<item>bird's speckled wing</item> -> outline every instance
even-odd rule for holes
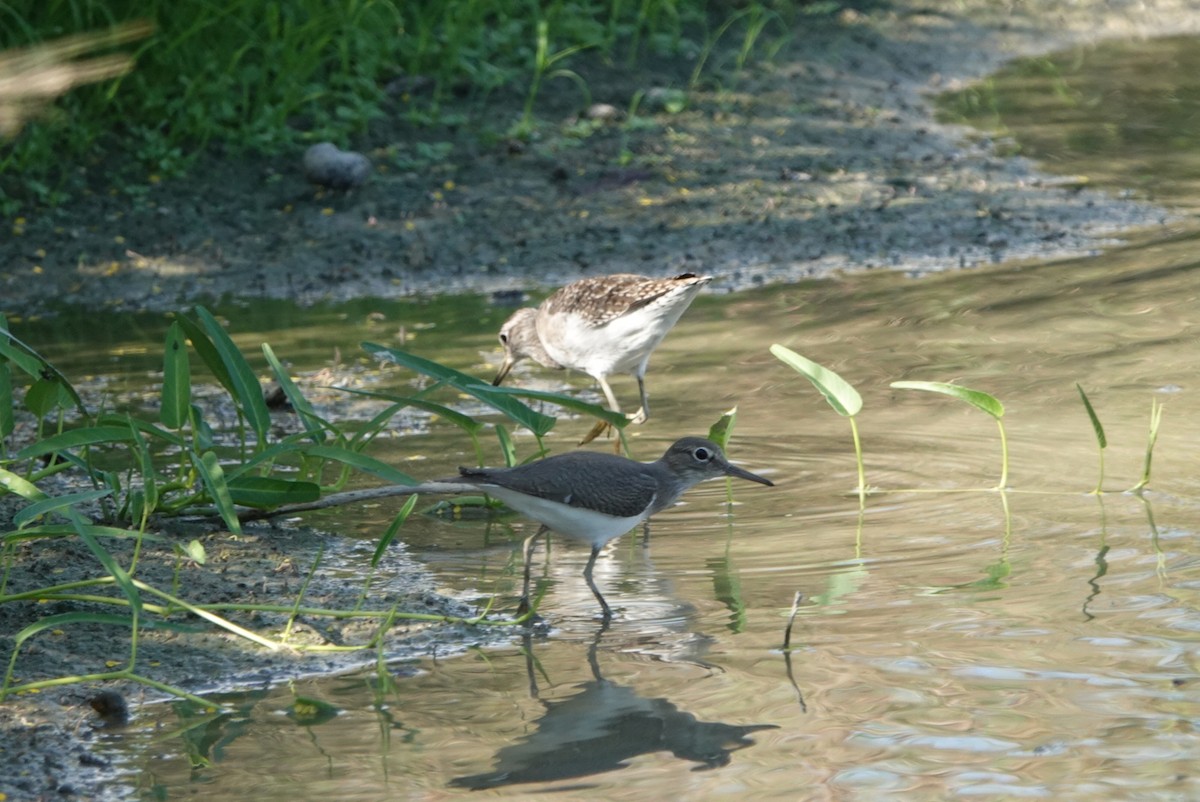
[[[547,298],[541,306],[541,311],[548,315],[570,313],[578,316],[594,327],[600,327],[614,319],[653,302],[691,283],[698,278],[695,274],[686,273],[672,278],[654,279],[632,274],[616,274],[578,280],[563,287]]]
[[[571,452],[522,466],[518,469],[460,468],[461,479],[474,484],[494,484],[536,497],[564,503],[570,506],[594,510],[618,517],[635,517],[650,509],[660,486],[651,465],[632,461],[615,455],[591,452]],[[614,481],[613,476],[621,476],[620,481]],[[566,484],[572,489],[567,493]]]

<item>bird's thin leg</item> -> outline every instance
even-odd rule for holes
[[[531,557],[538,538],[548,531],[548,527],[541,525],[536,532],[524,541],[522,552],[523,556],[523,587],[517,610],[518,615],[525,615],[529,610],[529,592],[531,580]]]
[[[635,375],[637,382],[640,396],[641,408],[631,417],[631,422],[637,424],[644,423],[649,417],[649,412],[648,395],[645,388],[644,379],[644,367],[643,365]]]
[[[609,606],[594,582],[592,574],[595,562],[600,550],[598,546],[594,546],[591,551],[590,557],[584,570],[583,575],[588,585],[602,609],[603,620],[607,622],[612,616],[612,612]]]
[[[599,376],[597,379],[608,401],[610,409],[615,412],[620,412],[619,404],[612,390],[605,377]],[[601,421],[596,423],[579,444],[584,445],[591,442],[599,436],[612,428],[607,422]],[[619,440],[616,444],[616,450],[619,451],[620,445]]]

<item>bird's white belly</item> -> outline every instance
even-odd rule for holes
[[[544,524],[553,531],[561,535],[586,542],[597,547],[631,530],[645,518],[645,514],[627,517],[617,517],[578,507],[572,507],[545,499],[528,496],[494,485],[479,485],[480,490],[502,501],[517,512]]]
[[[563,318],[557,336],[542,339],[545,349],[557,362],[583,371],[591,375],[607,375],[633,372],[648,356],[663,338],[669,328],[657,324],[662,315],[622,316],[599,328],[591,327],[577,317]]]

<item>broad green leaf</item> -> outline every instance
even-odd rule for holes
[[[234,389],[233,396],[257,437],[257,443],[259,448],[266,447],[270,418],[262,388],[257,377],[240,351],[218,321],[204,307],[196,307],[196,313],[226,368]]]
[[[176,430],[181,429],[188,421],[188,408],[191,401],[190,368],[186,340],[180,321],[176,319],[169,327],[165,338],[163,388],[160,415],[160,420],[164,426]]]
[[[222,519],[233,534],[241,534],[240,523],[225,478],[224,473],[214,452],[208,451],[198,458],[193,455],[193,462],[209,495]]]
[[[397,396],[392,394],[349,388],[339,387],[335,389],[345,392],[392,402],[398,405],[397,409],[392,411],[390,417],[401,408],[408,406],[415,407],[439,416],[469,433],[477,433],[485,427],[484,423],[443,405],[417,397]]]
[[[0,330],[0,356],[10,360],[35,380],[57,381],[69,401],[81,414],[86,415],[87,411],[78,393],[62,373],[30,347],[12,334],[6,327]]]
[[[190,404],[190,414],[192,425],[192,434],[194,441],[193,447],[199,451],[211,450],[216,442],[216,436],[211,426],[206,419],[200,406],[196,404]]]
[[[724,413],[710,428],[708,435],[708,439],[720,446],[723,450],[727,448],[737,416],[737,407],[735,406]]]
[[[418,500],[418,495],[410,495],[381,538],[371,560],[371,568],[376,567],[389,544],[393,541],[400,528],[410,515]]]
[[[208,335],[196,322],[185,316],[180,316],[176,320],[190,341],[193,348],[214,377],[231,396],[236,396],[236,389],[231,376],[223,361],[219,352]]]
[[[1107,442],[1103,427],[1088,397],[1082,387],[1076,382],[1076,387],[1094,430],[1100,450],[1106,448]]]
[[[629,424],[629,418],[621,412],[614,412],[606,407],[582,401],[563,394],[517,387],[485,385],[485,393],[529,398],[544,401],[585,415],[603,420],[619,428],[623,428]],[[480,399],[494,406],[493,402],[487,399]]]
[[[307,399],[303,395],[274,353],[269,344],[262,343],[262,350],[275,377],[279,383],[286,397],[314,442],[324,442],[326,438],[326,428],[331,428],[328,423],[318,416]]]
[[[951,383],[920,381],[899,381],[890,383],[891,387],[899,389],[913,389],[944,394],[966,402],[999,420],[1004,415],[1004,408],[1000,401],[988,393],[971,389]]]
[[[394,484],[409,485],[418,484],[417,480],[403,473],[380,461],[361,453],[335,446],[324,445],[307,448],[304,452],[310,456],[337,461],[376,476]]]
[[[47,498],[46,494],[30,482],[21,476],[0,467],[0,487],[23,498],[30,500],[37,500]]]
[[[317,500],[320,496],[320,486],[311,482],[254,476],[240,476],[229,478],[226,484],[234,503],[245,506],[267,509],[293,503],[304,503]]]
[[[27,409],[39,418],[45,417],[56,409],[65,409],[71,406],[71,399],[63,384],[55,379],[40,378],[33,382],[26,394],[24,402]]]
[[[178,447],[184,447],[186,443],[185,439],[177,434],[143,420],[126,415],[120,415],[113,413],[107,413],[99,416],[96,420],[96,424],[102,426],[117,426],[124,425],[135,429],[141,434],[162,440]]]
[[[66,508],[76,504],[88,503],[109,495],[111,491],[107,489],[100,489],[44,498],[28,505],[13,516],[13,522],[19,529],[48,513],[61,511]]]
[[[16,456],[17,460],[34,458],[47,454],[75,448],[101,444],[124,443],[133,439],[134,435],[128,426],[111,426],[78,427],[43,439],[30,445],[18,452]]]
[[[555,418],[537,412],[526,405],[477,378],[460,372],[432,361],[398,350],[365,341],[362,346],[368,353],[441,381],[487,404],[540,437],[547,433],[555,425]]]
[[[836,373],[800,355],[780,344],[772,344],[769,351],[783,362],[806,377],[825,398],[832,408],[842,416],[852,417],[858,414],[862,407],[861,395],[848,383]]]

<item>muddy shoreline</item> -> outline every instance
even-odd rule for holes
[[[15,234],[0,243],[0,309],[15,322],[65,301],[94,307],[165,310],[219,298],[278,297],[305,303],[350,298],[547,288],[582,276],[620,271],[662,275],[692,270],[716,274],[715,291],[865,269],[896,269],[915,275],[1016,259],[1047,260],[1090,253],[1117,242],[1124,232],[1167,225],[1169,210],[1041,173],[1026,160],[1001,158],[986,137],[935,122],[930,96],[982,76],[1010,59],[1100,40],[1200,31],[1200,10],[1178,0],[1015,3],[1010,10],[988,0],[905,2],[866,12],[849,12],[798,32],[775,60],[721,86],[707,85],[677,114],[642,109],[646,126],[577,122],[564,134],[577,99],[566,86],[546,96],[548,133],[530,143],[481,145],[461,132],[374,131],[372,142],[352,143],[381,167],[366,186],[349,194],[317,192],[304,182],[299,159],[257,162],[208,156],[191,178],[157,184],[140,200],[97,193],[84,201],[5,223]],[[97,688],[66,687],[0,704],[0,752],[7,762],[0,789],[7,799],[128,799],[136,795],[92,746],[103,723],[87,703]],[[339,549],[336,538],[298,527],[256,526],[238,543],[210,527],[190,531],[215,558],[210,566],[187,566],[189,578],[214,599],[254,598],[288,603],[318,548]],[[142,654],[156,678],[196,693],[213,689],[212,676],[241,677],[247,685],[362,665],[374,658],[327,659],[270,653],[221,636],[192,637],[147,637]],[[127,654],[122,638],[100,631],[85,639],[36,636],[23,650],[17,673],[26,679],[91,669]],[[396,546],[389,555],[387,601],[404,598],[408,608],[468,616],[470,607],[434,594],[428,576]],[[388,653],[397,658],[457,650],[498,636],[479,628],[413,625],[395,629]],[[23,545],[18,566],[36,586],[90,571],[95,562],[81,547]],[[593,98],[626,110],[634,93],[686,77],[691,63],[657,64],[653,75],[595,74]],[[177,564],[169,543],[148,549],[141,578],[168,586]],[[352,603],[362,583],[330,580],[312,588],[329,606]],[[311,642],[361,642],[368,630],[308,624]],[[2,630],[10,634],[47,610],[6,604]],[[142,690],[127,684],[117,687],[137,706]],[[0,500],[0,515],[12,516],[11,497]],[[517,110],[493,107],[481,113],[515,115]],[[270,628],[280,622],[266,618],[246,623]],[[620,167],[622,149],[633,159]]]

